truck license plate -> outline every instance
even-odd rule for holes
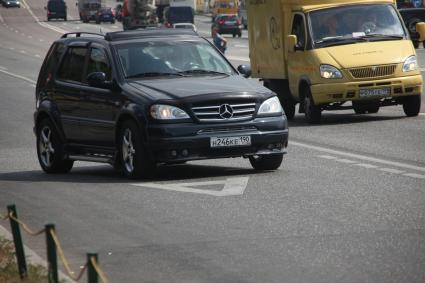
[[[211,148],[228,147],[246,146],[250,146],[251,144],[251,136],[240,136],[236,137],[211,137],[210,140],[210,144]]]
[[[391,89],[389,88],[379,88],[375,89],[360,89],[359,94],[360,98],[376,97],[380,97],[389,96],[391,93]]]

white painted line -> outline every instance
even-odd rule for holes
[[[421,72],[425,72],[425,68],[420,68],[420,70]]]
[[[47,269],[48,264],[45,260],[40,257],[37,253],[28,247],[28,246],[24,245],[24,249],[26,257],[29,263],[33,264],[34,265],[40,265]],[[0,235],[6,239],[13,242],[13,237],[11,233],[6,229],[4,227],[0,225]],[[62,272],[60,270],[59,272],[60,280],[63,280],[68,283],[77,283],[77,282],[73,280]]]
[[[20,50],[20,53],[25,54],[26,54],[26,51],[22,50]]]
[[[356,163],[355,161],[347,159],[336,159],[335,161],[342,163],[351,164]]]
[[[44,42],[44,40],[43,39],[39,39],[40,42]]]
[[[425,113],[419,113],[420,116],[425,116]]]
[[[7,70],[7,68],[2,66],[0,66],[0,70]]]
[[[338,158],[334,156],[324,155],[319,155],[321,156],[317,156],[324,159],[333,160]]]
[[[352,165],[357,166],[370,169],[378,168],[379,167],[371,164],[363,163],[357,163]]]
[[[15,48],[13,47],[9,47],[10,50],[15,50]]]
[[[226,56],[227,59],[231,60],[242,61],[246,62],[250,62],[249,58],[244,57],[230,56]]]
[[[402,175],[406,176],[411,177],[419,179],[425,179],[425,175],[418,174],[414,173],[407,173]]]
[[[36,15],[33,12],[29,6],[26,2],[25,0],[22,0],[23,5],[26,6],[27,9],[30,14],[34,19],[40,26],[44,27],[62,34],[65,33],[67,33],[67,31],[57,27],[51,25],[40,21]]]
[[[331,149],[319,146],[310,145],[303,143],[292,141],[290,141],[290,145],[292,145],[318,151],[325,152],[329,154],[339,155],[352,158],[383,164],[408,169],[424,172],[425,172],[425,167],[422,167],[404,163],[400,162],[391,161],[378,158],[375,158],[363,155],[357,154],[341,151]]]
[[[32,36],[28,36],[29,39],[32,39]]]
[[[35,57],[39,58],[42,57],[38,54],[36,54]]]
[[[20,34],[23,36],[25,36],[25,34],[23,33]]]
[[[397,174],[401,174],[406,172],[405,171],[397,170],[398,169],[386,168],[378,168],[378,170],[389,173]]]
[[[15,78],[23,80],[30,83],[31,84],[35,86],[36,85],[36,81],[30,79],[23,76],[21,76],[17,74],[12,73],[2,69],[0,69],[0,72]]]
[[[5,24],[3,17],[2,17],[0,13],[0,22],[4,24]]]
[[[210,181],[187,183],[160,184],[158,183],[143,183],[131,184],[136,186],[156,189],[179,192],[201,194],[219,197],[228,196],[234,196],[243,194],[247,186],[250,177],[235,177],[220,181]],[[217,190],[197,189],[192,187],[213,186],[211,185],[224,186],[222,190],[219,191]]]

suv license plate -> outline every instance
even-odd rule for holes
[[[378,97],[389,96],[391,93],[391,89],[389,88],[378,88],[376,89],[361,89],[359,92],[360,99],[361,98],[374,97]]]
[[[240,136],[236,137],[211,137],[210,140],[210,144],[211,148],[228,147],[246,146],[250,146],[251,144],[251,136]]]

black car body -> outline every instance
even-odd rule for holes
[[[114,15],[111,8],[100,8],[96,14],[96,23],[98,24],[102,22],[106,22],[115,23],[115,20]]]
[[[173,27],[173,24],[180,23],[190,23],[194,24],[194,13],[192,8],[188,6],[179,6],[177,7],[167,7],[165,8],[163,13],[164,17],[163,22],[166,27]]]
[[[20,8],[20,1],[18,0],[3,0],[2,5],[7,8],[12,7],[16,7]]]
[[[47,13],[47,20],[49,21],[52,19],[62,19],[66,21],[67,19],[67,6],[64,0],[49,0],[45,9],[46,9]]]
[[[240,19],[238,15],[230,14],[219,14],[215,19],[213,25],[212,23],[212,28],[215,28],[214,27],[218,29],[218,33],[223,34],[232,34],[234,38],[236,36],[241,37],[242,36],[242,32],[243,26]]]
[[[276,95],[256,82],[242,77],[208,41],[189,29],[148,29],[111,33],[96,37],[79,37],[71,38],[67,35],[54,43],[48,53],[41,69],[36,88],[35,132],[37,136],[37,151],[42,168],[50,173],[70,171],[74,160],[106,162],[121,168],[126,175],[131,177],[147,175],[158,164],[176,163],[192,160],[231,157],[249,157],[252,167],[262,170],[273,170],[279,167],[288,141],[287,121]]]
[[[412,40],[413,45],[414,45],[416,49],[419,45],[418,39],[419,37],[418,33],[416,31],[416,24],[420,22],[425,22],[425,8],[421,7],[423,8],[399,8],[399,12],[401,15],[405,24],[409,31],[410,36]]]

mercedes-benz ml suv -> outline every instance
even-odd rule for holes
[[[288,140],[287,120],[276,95],[253,80],[246,79],[250,72],[249,66],[240,66],[237,71],[211,43],[190,30],[178,29],[145,29],[99,35],[84,33],[65,34],[51,46],[41,68],[36,89],[36,110],[34,116],[38,158],[42,169],[48,173],[68,173],[76,160],[111,163],[129,177],[149,177],[157,165],[212,158],[247,157],[256,170],[273,170],[279,168]]]

